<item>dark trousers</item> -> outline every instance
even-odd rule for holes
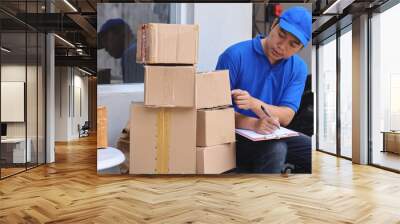
[[[311,138],[301,133],[300,136],[293,137],[274,140],[260,141],[252,141],[239,135],[236,135],[237,140],[236,145],[237,172],[242,173],[280,173],[284,167],[284,165],[288,163],[294,165],[293,173],[311,173]]]

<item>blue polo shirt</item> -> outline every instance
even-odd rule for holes
[[[240,89],[248,91],[250,95],[268,104],[278,106],[285,106],[291,108],[295,113],[298,110],[304,88],[307,75],[307,65],[298,55],[294,55],[287,59],[283,59],[272,65],[263,50],[261,42],[262,37],[259,35],[253,39],[238,43],[230,47],[220,55],[216,68],[218,70],[229,69],[231,89]],[[250,110],[239,109],[234,104],[235,111],[247,116],[256,117],[255,113]]]

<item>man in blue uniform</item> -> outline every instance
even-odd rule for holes
[[[265,37],[259,35],[251,40],[238,43],[230,47],[220,55],[216,70],[229,69],[232,95],[234,102],[236,128],[248,129],[263,134],[271,133],[281,126],[286,126],[290,123],[299,107],[308,71],[305,62],[296,54],[307,45],[311,38],[311,28],[312,24],[311,15],[304,7],[293,7],[284,11],[282,15],[273,22],[269,35]],[[239,172],[270,173],[280,173],[286,162],[295,166],[294,172],[301,173],[311,173],[311,138],[302,134],[300,136],[276,140],[254,142],[237,135],[237,164]],[[271,115],[267,116],[262,107]]]
[[[136,63],[136,39],[129,25],[122,19],[118,18],[107,20],[102,26],[98,35],[98,49],[104,48],[113,58],[117,59],[121,59],[122,77],[124,83],[143,83],[144,79],[144,69],[143,65]]]

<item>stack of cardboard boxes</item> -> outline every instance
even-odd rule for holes
[[[197,138],[196,142],[197,164],[197,173],[202,174],[219,174],[232,169],[236,167],[235,134],[235,127],[234,110],[230,106],[232,103],[230,92],[229,74],[227,70],[204,73],[200,73],[196,75],[196,97],[197,119]]]
[[[144,78],[145,82],[144,97],[144,103],[133,103],[131,108],[130,129],[130,174],[184,174],[207,173],[220,173],[235,167],[234,132],[234,113],[232,108],[228,108],[231,103],[229,84],[229,76],[227,71],[197,74],[194,67],[197,62],[199,29],[197,25],[157,24],[145,24],[138,29],[137,62],[144,64],[145,71]],[[196,139],[196,125],[199,127]]]
[[[198,25],[157,24],[145,24],[138,29],[137,62],[145,64],[145,75],[144,104],[134,103],[131,110],[130,174],[196,174],[196,120],[195,97],[195,64],[197,63],[198,41]]]

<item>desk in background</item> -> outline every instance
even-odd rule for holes
[[[384,131],[383,134],[383,152],[390,152],[398,154],[400,154],[400,131]]]
[[[32,142],[30,138],[29,137],[25,143],[25,138],[7,138],[5,139],[1,139],[1,154],[2,160],[5,160],[5,163],[11,163],[16,164],[28,162],[31,162],[31,148]],[[26,142],[28,143],[26,148],[26,152],[25,153],[25,148]]]

